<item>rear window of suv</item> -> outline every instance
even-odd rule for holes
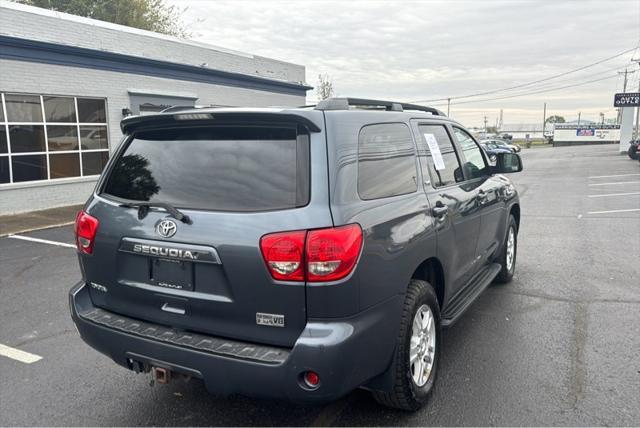
[[[102,192],[106,196],[136,201],[167,202],[179,208],[186,208],[219,211],[253,212],[294,208],[306,205],[309,201],[309,135],[295,127],[231,127],[220,126],[216,127],[180,129],[163,129],[137,133],[130,141],[111,169]]]

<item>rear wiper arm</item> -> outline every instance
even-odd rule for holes
[[[168,203],[164,202],[156,202],[134,201],[128,201],[120,204],[121,207],[138,208],[138,217],[141,221],[148,214],[149,208],[153,207],[157,207],[162,208],[168,212],[172,217],[184,223],[188,224],[192,224],[190,217],[180,211],[172,205]]]

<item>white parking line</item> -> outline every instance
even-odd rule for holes
[[[630,192],[628,193],[620,193],[608,194],[604,194],[588,195],[589,198],[605,197],[614,196],[623,196],[640,195],[640,192]]]
[[[587,184],[590,186],[597,186],[614,185],[627,184],[631,184],[640,183],[640,181],[628,181],[624,182],[618,182],[598,183],[593,183]]]
[[[605,214],[614,213],[633,212],[640,212],[640,209],[621,209],[623,210],[618,210],[600,211],[588,212],[588,214]]]
[[[17,349],[1,344],[0,345],[0,355],[19,361],[26,364],[30,364],[38,361],[42,359],[42,357],[34,354]]]
[[[17,239],[22,240],[52,245],[63,247],[72,248],[76,248],[76,246],[72,244],[65,243],[36,238],[18,235],[8,235],[7,238]]]
[[[640,174],[636,173],[631,173],[629,174],[624,174],[612,175],[594,176],[590,176],[588,177],[589,179],[604,178],[623,177],[628,176],[640,176]]]

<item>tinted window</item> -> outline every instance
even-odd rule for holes
[[[46,151],[45,146],[44,127],[41,125],[10,125],[9,130],[12,153],[31,152],[42,152]]]
[[[74,98],[66,97],[47,97],[43,97],[46,120],[48,122],[76,122],[75,105]]]
[[[97,152],[86,152],[82,153],[82,167],[83,169],[82,174],[86,176],[95,175],[101,174],[103,169],[107,162],[108,158],[108,152],[102,151]]]
[[[7,157],[0,157],[0,183],[9,183],[10,178],[9,167],[9,158]]]
[[[422,139],[422,144],[426,145],[425,151],[432,181],[435,187],[447,186],[464,180],[459,161],[450,137],[446,129],[443,125],[420,125],[419,128]]]
[[[359,135],[358,156],[358,192],[361,198],[367,200],[387,197],[411,193],[417,190],[416,178],[415,147],[408,127],[403,124],[381,124],[363,127]]]
[[[5,127],[4,125],[0,125],[0,154],[9,152],[8,151],[8,147],[6,133]]]
[[[50,151],[74,150],[78,150],[78,145],[77,126],[47,126],[48,147]]]
[[[218,127],[212,128],[161,130],[139,134],[131,141],[115,164],[104,189],[104,193],[124,199],[167,202],[179,207],[220,211],[259,211],[291,208],[306,205],[309,199],[309,140],[306,134],[298,134],[295,128],[241,127]]]
[[[49,156],[50,170],[50,176],[52,179],[57,178],[73,177],[80,176],[80,163],[79,153],[66,153],[64,154],[53,154]]]
[[[35,95],[7,94],[5,96],[5,102],[7,110],[7,121],[12,122],[42,122],[42,110],[39,96]]]
[[[31,181],[47,179],[47,164],[46,155],[21,155],[19,156],[12,156],[11,160],[13,175],[13,182]]]
[[[79,122],[82,123],[106,123],[106,111],[104,99],[99,99],[77,98]]]
[[[465,162],[463,166],[466,178],[471,179],[477,178],[489,175],[489,171],[482,154],[481,150],[469,134],[460,128],[454,127],[453,129],[457,140],[464,154]]]

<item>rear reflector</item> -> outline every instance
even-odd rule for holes
[[[92,254],[95,238],[99,225],[99,220],[83,211],[81,211],[77,214],[75,224],[76,246],[79,251],[86,254]]]
[[[271,275],[275,280],[303,282],[327,282],[342,279],[351,273],[358,259],[362,245],[362,230],[358,224],[352,224],[346,226],[306,231],[306,230],[276,233],[263,236],[260,242],[261,251]]]

